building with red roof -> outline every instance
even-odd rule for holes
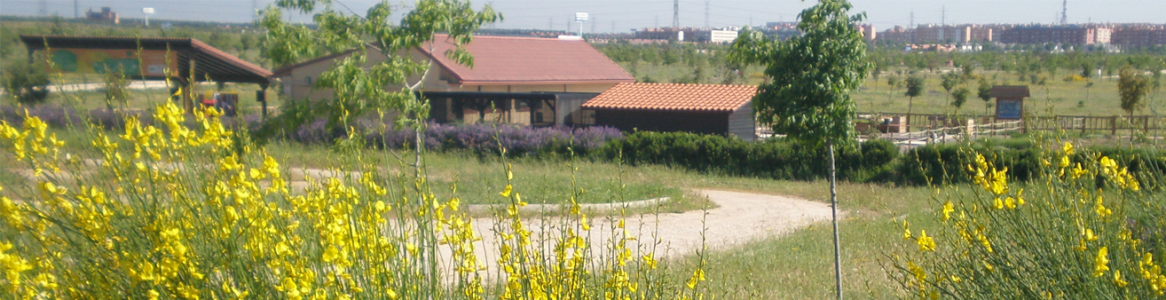
[[[584,115],[593,115],[595,125],[611,126],[626,131],[673,131],[736,136],[745,140],[754,140],[756,124],[751,103],[753,97],[757,92],[757,86],[741,85],[690,84],[621,83],[586,102],[582,105]]]
[[[474,67],[463,66],[447,58],[444,53],[454,46],[439,34],[436,41],[428,47],[411,50],[409,54],[417,61],[433,59],[434,67],[423,80],[423,93],[431,102],[431,118],[439,122],[474,122],[496,120],[503,122],[540,126],[566,126],[579,124],[582,120],[577,111],[583,102],[620,83],[634,82],[634,78],[606,56],[581,39],[477,36],[464,47],[474,58]],[[311,88],[315,79],[337,61],[351,55],[351,50],[279,68],[273,74],[282,81],[285,95],[295,99],[327,99],[333,96],[331,91]],[[385,56],[370,48],[366,56],[371,64],[383,61]]]

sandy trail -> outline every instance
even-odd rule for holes
[[[627,247],[632,249],[635,257],[654,251],[656,259],[673,258],[696,253],[701,249],[702,235],[709,250],[717,250],[744,244],[751,241],[784,234],[818,221],[829,220],[832,211],[827,204],[782,196],[711,190],[702,190],[697,192],[720,206],[706,211],[698,210],[675,214],[649,214],[626,217],[625,222],[628,236],[636,237],[636,241],[628,241]],[[487,269],[478,273],[488,281],[498,276],[497,261],[500,241],[494,231],[497,221],[493,218],[475,218],[472,225],[482,240],[475,243],[475,254],[479,263]],[[592,261],[602,261],[612,237],[621,234],[622,230],[611,230],[618,220],[601,216],[591,221],[592,229],[581,235],[590,237]],[[542,246],[544,253],[551,255],[563,221],[559,216],[537,219],[526,217],[530,221],[524,221],[527,229],[532,231],[533,244]],[[452,257],[449,247],[442,247],[439,256],[445,258]],[[537,237],[544,234],[551,239]]]

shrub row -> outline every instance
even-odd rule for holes
[[[619,158],[630,165],[647,164],[659,164],[719,174],[793,180],[807,180],[825,178],[828,174],[828,154],[820,147],[812,147],[775,139],[766,141],[752,142],[715,135],[703,135],[684,133],[636,132],[621,140],[612,140],[598,153],[601,158],[611,160]],[[870,140],[854,148],[842,148],[836,157],[836,167],[840,179],[861,182],[890,180],[892,165],[899,153],[894,144],[884,140]]]
[[[619,160],[631,165],[656,164],[718,174],[792,180],[813,180],[828,176],[828,154],[822,149],[778,139],[754,142],[721,136],[681,133],[638,132],[625,136],[616,129],[608,127],[566,128],[534,128],[514,125],[468,124],[463,125],[429,124],[425,133],[425,148],[434,151],[470,151],[481,155],[488,154],[497,155],[499,142],[513,156],[544,158],[563,157],[572,151],[578,156],[613,162]],[[1029,141],[985,141],[969,147],[957,144],[930,145],[913,149],[901,155],[894,143],[884,140],[869,140],[853,148],[841,148],[836,157],[837,178],[854,182],[893,182],[913,185],[959,183],[967,182],[966,166],[974,162],[975,154],[981,154],[998,167],[1008,167],[1012,179],[1026,181],[1037,178],[1042,167],[1041,152]],[[1166,178],[1166,151],[1144,148],[1093,147],[1077,154],[1076,162],[1097,158],[1084,155],[1101,154],[1117,160],[1135,173]],[[414,140],[412,130],[376,131],[382,126],[376,120],[362,119],[354,123],[364,132],[372,132],[363,136],[364,144],[376,147],[411,148]],[[341,126],[328,126],[325,120],[315,120],[276,137],[308,144],[329,144],[346,134]],[[63,107],[42,105],[28,108],[28,113],[39,117],[54,127],[78,126],[83,118],[75,111]],[[117,112],[94,110],[87,115],[89,121],[111,130],[123,130],[125,116],[136,116],[145,124],[153,121],[148,112]],[[0,119],[18,126],[23,123],[25,107],[0,106]],[[256,115],[224,120],[225,124],[259,130],[261,123]]]
[[[971,181],[966,169],[969,164],[974,163],[975,155],[980,154],[999,168],[1008,167],[1010,178],[1022,181],[1029,181],[1040,177],[1044,162],[1041,151],[1035,147],[994,147],[978,144],[970,147],[954,144],[948,145],[930,145],[913,149],[905,153],[896,171],[899,182],[913,184],[926,184],[930,181],[938,184],[965,183]],[[1166,152],[1157,149],[1108,147],[1089,147],[1076,153],[1071,160],[1076,162],[1100,159],[1102,155],[1118,161],[1120,165],[1128,167],[1130,172],[1141,176],[1160,177],[1166,175]],[[1051,157],[1049,163],[1059,163]]]

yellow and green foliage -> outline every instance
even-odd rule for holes
[[[964,166],[972,182],[937,190],[933,195],[937,228],[914,228],[904,220],[902,238],[908,243],[892,254],[892,276],[910,294],[923,299],[954,298],[1035,299],[1145,299],[1161,297],[1166,290],[1166,276],[1161,273],[1162,239],[1163,196],[1159,177],[1153,172],[1134,173],[1113,158],[1095,153],[1080,153],[1071,143],[1063,143],[1051,150],[1041,151],[1041,176],[1026,186],[1011,182],[1010,169],[992,164],[992,159],[976,154],[975,162]]]
[[[291,188],[285,168],[261,149],[254,149],[221,122],[213,109],[196,114],[192,123],[179,107],[169,103],[157,106],[153,115],[155,127],[130,118],[122,135],[90,128],[91,144],[66,146],[39,118],[29,115],[21,125],[0,123],[0,157],[7,168],[27,168],[33,176],[23,184],[0,188],[0,299],[226,299],[249,298],[326,299],[688,299],[701,297],[704,270],[694,270],[691,280],[667,280],[652,251],[638,247],[651,241],[632,243],[623,226],[612,226],[612,240],[591,242],[582,232],[590,230],[589,220],[572,196],[568,217],[542,219],[540,224],[560,222],[559,230],[536,232],[517,209],[525,204],[508,163],[504,173],[508,183],[501,194],[510,203],[494,217],[493,237],[484,237],[457,197],[438,199],[421,166],[413,174],[384,175],[356,156],[354,165],[363,172],[316,180],[301,188]],[[496,249],[480,250],[483,238],[497,240]],[[482,252],[498,253],[497,261],[483,258]]]

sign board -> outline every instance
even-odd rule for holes
[[[577,22],[583,22],[588,21],[589,14],[584,12],[577,12],[575,17]]]
[[[143,13],[147,14],[151,14],[155,13],[155,12],[154,8],[150,7],[147,7],[142,9]]]
[[[1023,99],[1002,99],[998,98],[996,105],[996,119],[1021,119],[1023,115]]]
[[[179,73],[177,65],[177,54],[171,51],[168,56],[166,50],[141,50],[139,59],[139,51],[112,49],[82,49],[60,48],[53,50],[51,58],[53,62],[52,72],[83,73],[89,73],[104,74],[111,71],[122,71],[126,76],[141,78],[144,71],[144,77],[177,77]]]

